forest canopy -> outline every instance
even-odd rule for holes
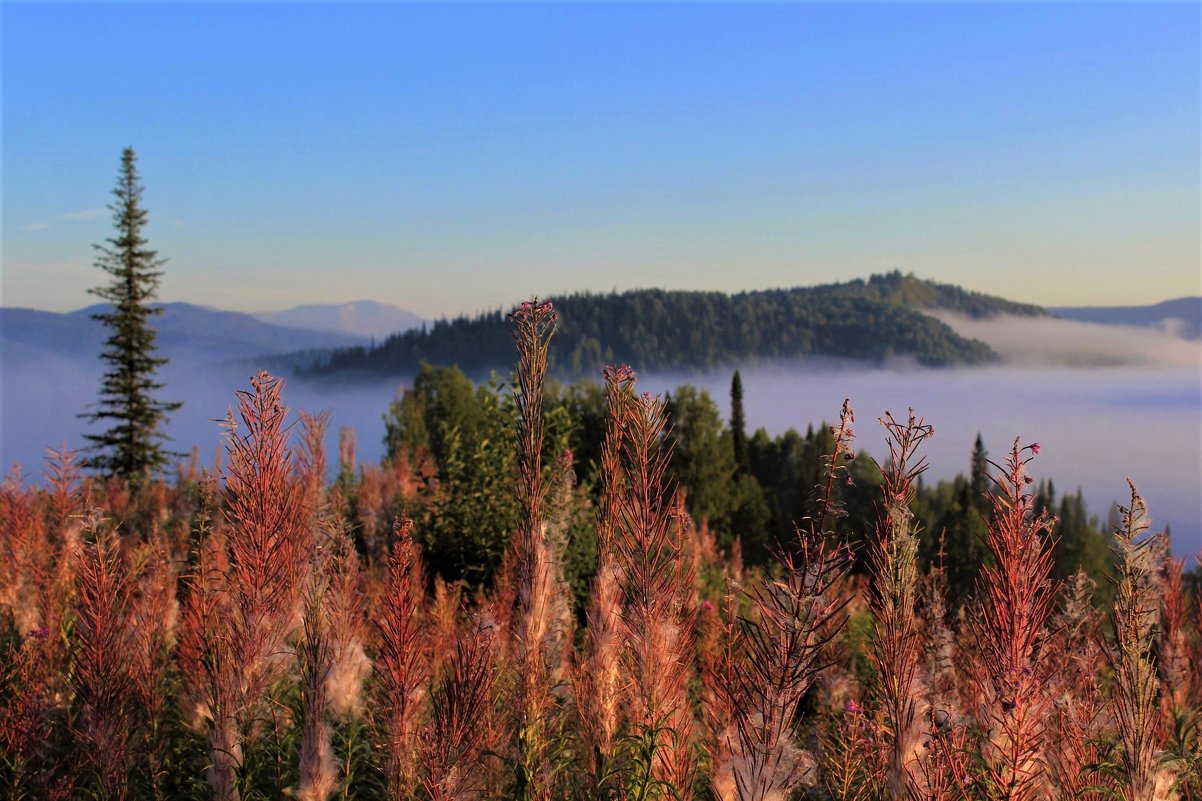
[[[979,364],[996,360],[997,354],[985,343],[963,337],[923,310],[940,309],[978,318],[1004,314],[1034,316],[1046,313],[1038,308],[894,272],[861,280],[812,287],[731,293],[650,289],[606,294],[581,293],[552,297],[562,321],[549,353],[549,370],[560,376],[594,375],[603,365],[622,362],[640,365],[640,369],[703,369],[773,359],[835,356],[879,363],[892,357],[906,357],[928,366]],[[413,374],[423,361],[438,365],[457,365],[470,375],[481,375],[512,362],[504,313],[497,311],[440,320],[429,326],[391,336],[377,345],[337,350],[308,369],[310,375],[358,373],[375,374]]]

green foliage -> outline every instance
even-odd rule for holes
[[[418,534],[432,567],[447,579],[462,578],[475,585],[491,579],[518,519],[517,504],[508,488],[515,468],[512,452],[514,406],[497,379],[476,385],[459,369],[422,365],[411,387],[392,403],[385,418],[388,453],[407,446],[428,449],[437,469],[437,484],[413,516],[419,521]],[[683,384],[670,393],[667,404],[674,452],[669,475],[687,491],[687,508],[698,522],[706,520],[721,548],[729,549],[738,537],[747,564],[763,564],[772,550],[793,537],[793,524],[815,514],[817,486],[834,443],[827,423],[809,427],[804,435],[792,428],[774,437],[762,428],[746,438],[746,470],[739,469],[734,432],[707,391]],[[565,448],[571,451],[579,486],[563,516],[565,526],[564,570],[581,611],[595,565],[597,474],[605,417],[604,390],[594,381],[567,384],[548,383],[545,397],[546,441],[543,462],[548,471]],[[948,583],[948,601],[954,608],[971,597],[979,568],[989,557],[982,541],[987,528],[990,483],[985,445],[978,435],[967,461],[968,473],[930,485],[919,482],[912,507],[921,537],[920,557],[923,570],[941,562]],[[1055,575],[1062,578],[1084,568],[1102,589],[1096,603],[1108,603],[1110,586],[1103,578],[1109,565],[1108,542],[1097,521],[1088,515],[1081,492],[1057,498],[1050,485],[1043,486],[1039,503],[1058,515]],[[849,464],[847,485],[841,488],[846,514],[835,522],[835,532],[854,546],[853,572],[867,572],[865,540],[876,528],[881,472],[865,450]]]
[[[463,404],[462,415],[439,421],[433,441],[438,443],[435,459],[439,472],[439,489],[422,518],[419,531],[427,561],[447,578],[461,578],[473,585],[487,583],[499,565],[520,517],[518,503],[510,488],[515,465],[512,437],[515,410],[503,397],[500,384],[491,382],[478,387],[472,402]]]
[[[741,472],[746,472],[749,467],[749,461],[747,449],[746,423],[744,406],[743,387],[739,371],[735,370],[732,379],[730,394],[731,406],[730,428],[732,439],[733,453],[737,469]]]
[[[834,530],[853,547],[854,557],[853,572],[868,573],[869,543],[875,532],[880,515],[878,503],[883,478],[879,467],[866,451],[859,451],[849,467],[849,482],[843,491],[842,497],[846,514],[838,520]]]
[[[985,318],[1000,314],[1027,316],[1038,316],[1046,314],[1039,306],[1013,302],[1005,299],[965,290],[957,286],[922,280],[912,275],[895,270],[887,274],[872,276],[867,283],[860,282],[867,295],[895,305],[910,306],[916,308],[936,308],[951,311],[975,318]]]
[[[157,291],[163,262],[141,234],[149,216],[141,204],[143,188],[140,184],[133,148],[123,150],[121,170],[111,206],[116,233],[96,247],[100,254],[95,264],[110,276],[110,284],[89,291],[112,305],[109,311],[91,315],[110,330],[101,359],[108,363],[108,372],[103,376],[97,410],[79,415],[89,422],[111,421],[109,429],[102,434],[85,434],[94,455],[83,464],[106,475],[115,475],[137,486],[160,472],[176,454],[164,449],[162,442],[168,439],[162,430],[169,413],[182,407],[182,403],[156,401],[155,392],[165,386],[155,380],[155,371],[167,361],[154,355],[156,332],[149,319],[163,310],[151,304]]]
[[[670,743],[675,745],[678,733],[664,725],[642,725],[634,732],[619,738],[617,745],[617,770],[608,779],[607,784],[619,788],[615,796],[629,801],[663,801],[682,798],[681,791],[670,782],[655,777],[655,767],[660,751]]]
[[[587,488],[580,486],[574,490],[565,508],[558,512],[564,532],[564,547],[561,556],[564,578],[571,589],[578,614],[583,614],[592,586],[592,580],[596,572],[598,560],[598,548],[595,510],[589,497]]]
[[[729,494],[736,468],[733,452],[717,406],[707,391],[683,384],[668,396],[666,406],[675,445],[669,470],[673,479],[688,490],[688,509],[697,520],[707,520],[715,527],[726,517],[729,505]]]
[[[1056,542],[1054,554],[1053,578],[1058,580],[1067,578],[1082,569],[1094,580],[1102,594],[1101,602],[1108,605],[1111,597],[1111,584],[1104,579],[1110,567],[1109,538],[1101,529],[1096,518],[1089,517],[1082,492],[1079,488],[1075,494],[1064,496],[1056,508],[1057,522],[1053,532]]]
[[[376,798],[385,796],[386,783],[383,779],[382,770],[376,763],[376,756],[373,749],[373,729],[364,719],[348,716],[338,721],[334,727],[334,753],[340,757],[340,791],[335,795],[350,798]]]
[[[545,408],[547,419],[548,437],[554,441],[554,450],[561,450],[565,446],[572,451],[575,468],[579,477],[590,487],[595,485],[600,462],[600,449],[605,427],[606,404],[604,388],[597,382],[590,380],[582,380],[566,386],[552,381],[548,382],[546,389]]]
[[[978,317],[1002,313],[1032,315],[1044,313],[1038,307],[1027,306],[896,273],[841,284],[737,293],[637,290],[603,295],[584,293],[552,298],[562,320],[548,356],[551,372],[574,375],[594,374],[606,363],[627,362],[645,369],[706,368],[755,360],[821,356],[845,357],[879,362],[894,356],[908,356],[925,365],[977,364],[995,360],[996,354],[982,342],[966,339],[923,310],[934,307]],[[393,374],[415,371],[422,361],[459,367],[474,374],[512,363],[504,314],[497,310],[472,317],[464,316],[393,336],[375,346],[341,349],[310,370],[315,373],[332,373],[349,370]]]
[[[948,602],[957,607],[973,594],[979,568],[989,557],[983,540],[987,531],[987,519],[980,508],[970,480],[961,475],[950,481],[941,481],[933,488],[920,488],[914,506],[915,516],[925,524],[920,554],[924,567],[942,564],[948,589]]]
[[[488,410],[475,385],[456,367],[435,367],[423,361],[419,368],[411,386],[403,392],[402,397],[392,402],[385,418],[385,444],[387,454],[395,454],[403,444],[429,451],[439,468],[444,468],[451,457],[450,439],[453,431],[473,442],[488,432]]]
[[[731,488],[725,516],[718,521],[718,532],[722,538],[733,542],[735,537],[740,539],[745,559],[756,564],[765,560],[772,546],[769,535],[772,517],[767,494],[754,477],[746,473],[735,475]]]
[[[792,521],[801,521],[806,514],[809,498],[818,480],[817,447],[813,440],[813,430],[806,438],[791,428],[775,439],[771,438],[766,430],[761,428],[757,430],[748,441],[750,471],[764,492],[769,510],[769,538],[772,543],[786,541],[792,534]]]
[[[873,631],[873,618],[866,608],[849,615],[842,636],[845,662],[860,684],[866,687],[872,686],[877,680],[876,668],[871,655],[871,646]]]
[[[969,495],[966,502],[971,504],[980,511],[981,515],[988,515],[991,505],[987,494],[991,492],[989,473],[988,454],[985,448],[982,436],[978,433],[971,456]]]
[[[519,521],[519,505],[510,487],[516,467],[512,439],[517,414],[505,384],[494,378],[477,386],[460,370],[423,364],[413,383],[390,407],[385,419],[387,453],[396,454],[403,448],[427,450],[435,464],[436,482],[428,491],[423,507],[412,511],[418,523],[416,534],[429,565],[448,580],[463,579],[473,586],[490,581]],[[564,389],[551,384],[545,404],[546,432],[543,463],[549,472],[564,449],[572,451],[578,476],[582,470],[594,473],[604,412],[604,394],[596,384],[582,383]],[[565,533],[564,571],[578,599],[584,599],[596,562],[596,531],[586,489],[561,514]]]
[[[772,516],[763,489],[752,475],[739,470],[731,431],[724,427],[718,407],[707,392],[683,384],[667,400],[667,410],[673,427],[672,436],[675,446],[669,473],[679,486],[687,488],[687,504],[690,514],[699,521],[707,521],[721,547],[729,548],[737,536],[741,539],[745,550],[756,559],[763,558],[768,544],[765,536]]]

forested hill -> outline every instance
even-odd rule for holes
[[[965,338],[921,310],[935,307],[981,318],[998,314],[1043,315],[1042,309],[923,280],[895,272],[840,284],[728,294],[713,292],[638,290],[607,294],[576,294],[550,298],[559,312],[559,326],[550,357],[552,370],[566,374],[592,373],[607,363],[627,362],[645,369],[700,369],[764,359],[827,356],[879,362],[893,356],[906,356],[928,366],[987,363],[997,356],[985,343]],[[376,346],[337,350],[305,371],[310,375],[339,373],[402,374],[414,371],[422,361],[443,365],[457,365],[469,373],[510,366],[514,359],[504,310],[439,322],[391,337]]]

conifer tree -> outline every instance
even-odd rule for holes
[[[116,233],[95,247],[100,254],[94,263],[111,277],[108,285],[88,290],[112,305],[108,311],[91,315],[110,330],[101,357],[109,366],[102,380],[97,410],[79,415],[90,422],[109,421],[111,426],[103,434],[85,434],[93,454],[83,464],[106,475],[118,476],[138,485],[164,467],[173,453],[164,449],[162,441],[168,439],[162,430],[168,413],[181,407],[182,403],[157,401],[153,394],[165,385],[156,381],[155,372],[167,360],[154,356],[156,333],[149,319],[163,310],[151,304],[159,285],[162,261],[141,233],[149,215],[141,205],[142,188],[136,166],[136,154],[131,146],[123,151],[117,186],[113,190],[115,201],[110,205]]]
[[[985,448],[982,435],[978,432],[972,453],[970,478],[971,484],[971,494],[974,506],[984,515],[989,516],[989,502],[986,495],[990,490],[990,480],[988,474],[988,453]]]
[[[736,468],[740,473],[746,473],[749,468],[745,415],[743,401],[743,387],[739,370],[734,371],[731,386],[731,417],[730,422]]]

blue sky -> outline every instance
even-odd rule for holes
[[[842,280],[896,268],[1025,301],[1054,305],[1146,303],[1202,291],[1200,259],[1199,5],[1195,4],[799,4],[795,5],[7,4],[3,16],[3,304],[65,310],[88,304],[87,288],[102,282],[90,246],[107,235],[109,195],[124,145],[138,149],[152,244],[168,259],[160,297],[246,310],[365,298],[390,302],[429,316],[497,307],[529,294],[648,286],[738,290]]]

